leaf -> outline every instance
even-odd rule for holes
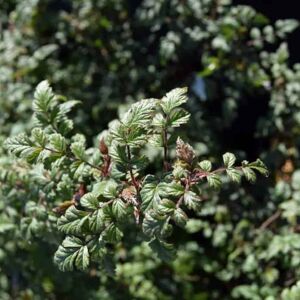
[[[172,127],[178,127],[182,125],[187,123],[189,121],[190,115],[188,112],[183,109],[175,109],[170,113],[168,121],[168,125]]]
[[[124,165],[128,164],[129,162],[129,161],[126,154],[125,148],[124,146],[120,146],[118,143],[114,142],[113,142],[109,150],[109,154],[115,162],[120,163]]]
[[[99,197],[99,196],[103,195],[106,184],[107,186],[107,181],[105,180],[98,182],[97,183],[93,185],[92,193],[97,197]]]
[[[72,108],[80,103],[80,101],[76,100],[69,100],[71,101],[67,101],[59,105],[59,110],[58,117],[64,116],[72,110]]]
[[[98,209],[99,207],[99,201],[97,196],[94,192],[90,192],[83,195],[80,200],[80,204],[85,208],[92,210]]]
[[[165,128],[167,124],[166,119],[163,115],[162,113],[157,113],[154,117],[152,123],[153,126],[161,128]]]
[[[240,183],[241,179],[241,175],[239,171],[233,168],[227,168],[226,171],[227,174],[233,182]]]
[[[86,270],[89,265],[89,252],[87,247],[81,239],[71,236],[67,237],[59,247],[55,253],[54,257],[54,261],[58,266],[61,271],[72,271],[76,268],[80,270]]]
[[[172,218],[178,226],[182,227],[183,228],[184,228],[188,220],[188,218],[185,212],[180,208],[176,208],[176,210],[175,210]]]
[[[163,147],[163,138],[161,133],[155,133],[151,135],[148,138],[148,143],[153,146],[156,147]]]
[[[153,208],[157,206],[161,199],[159,194],[159,190],[158,181],[155,177],[151,175],[147,175],[144,180],[142,188],[140,192],[141,197],[142,201],[141,207],[143,211],[146,211]]]
[[[158,205],[157,209],[160,214],[168,214],[172,213],[175,209],[176,206],[174,202],[168,199],[162,199]]]
[[[207,176],[207,180],[209,184],[210,187],[216,188],[220,188],[221,186],[221,179],[219,175],[213,173]]]
[[[34,95],[33,108],[34,112],[38,114],[38,119],[43,121],[47,121],[47,117],[46,116],[49,111],[51,107],[56,101],[55,96],[47,80],[40,82],[36,88]]]
[[[110,199],[114,198],[119,195],[118,194],[117,189],[118,185],[114,180],[110,180],[106,182],[106,185],[103,192],[103,196],[106,198]]]
[[[253,183],[253,181],[254,183],[256,179],[256,175],[255,173],[251,168],[247,167],[243,167],[242,170],[247,180]]]
[[[234,154],[228,152],[224,154],[223,157],[223,161],[226,168],[230,168],[235,164],[236,158]]]
[[[39,146],[43,148],[44,148],[47,142],[47,138],[45,134],[41,128],[34,128],[32,131],[32,137],[34,142]]]
[[[102,235],[104,240],[110,243],[114,243],[118,242],[122,239],[123,235],[123,232],[115,225],[117,224],[112,223],[103,231]]]
[[[204,160],[199,163],[198,164],[201,169],[206,172],[210,172],[212,168],[212,165],[210,161],[208,160]]]
[[[264,163],[259,159],[258,159],[254,162],[250,163],[247,165],[248,167],[257,171],[263,175],[266,176],[270,175],[269,174],[268,170]]]
[[[153,239],[149,244],[150,248],[157,254],[158,258],[166,262],[168,262],[172,261],[175,257],[175,255],[176,253],[173,245],[157,239]]]
[[[124,146],[128,145],[134,147],[138,147],[144,144],[147,140],[147,132],[144,128],[136,126],[129,127],[121,123],[118,124],[111,129],[111,134],[114,141],[119,143],[119,144]]]
[[[167,93],[166,96],[163,97],[160,103],[161,106],[163,110],[167,115],[170,114],[173,109],[187,102],[188,98],[186,94],[187,94],[187,88],[185,87],[183,88],[176,88]]]
[[[49,137],[50,144],[53,148],[55,150],[62,153],[65,153],[66,149],[66,141],[64,137],[60,134],[56,133],[55,134],[51,134]]]
[[[98,209],[91,213],[90,214],[88,220],[89,220],[88,225],[90,230],[94,233],[100,233],[104,229],[105,221],[105,217],[102,209]]]
[[[131,107],[126,113],[121,120],[121,123],[125,126],[129,128],[139,127],[143,127],[145,126],[152,120],[154,111],[156,104],[156,100],[154,99],[146,99],[135,103]]]
[[[74,155],[78,160],[85,161],[87,160],[87,155],[85,153],[85,144],[82,142],[73,142],[71,145],[71,150]]]
[[[188,191],[184,193],[184,204],[190,209],[195,210],[193,211],[198,211],[201,199],[200,197],[196,195],[197,194],[191,191]]]
[[[146,213],[143,221],[142,227],[144,234],[150,237],[155,236],[160,236],[163,229],[163,227],[166,222],[166,217],[158,214],[153,211],[148,211],[150,212]]]
[[[163,182],[159,183],[159,192],[160,196],[165,197],[173,196],[178,197],[180,197],[184,192],[184,187],[181,185],[174,182],[166,183],[168,182]]]
[[[71,234],[78,235],[78,234],[82,233],[83,227],[86,223],[88,219],[87,213],[83,211],[78,210],[75,206],[70,206],[66,211],[65,215],[61,216],[58,220],[57,227],[58,225],[58,230],[67,234]]]
[[[12,153],[19,157],[25,158],[27,157],[34,152],[35,148],[33,146],[32,148],[32,143],[28,137],[24,134],[21,134],[14,137],[8,138],[5,143],[5,147]],[[42,150],[41,148],[40,151]]]
[[[126,206],[124,202],[120,199],[119,198],[115,200],[114,199],[112,206],[112,211],[117,220],[121,220],[125,217],[127,213],[126,210]]]

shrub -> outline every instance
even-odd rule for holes
[[[77,272],[61,273],[52,264],[51,257],[61,240],[56,228],[57,216],[53,213],[49,214],[54,205],[58,211],[74,201],[83,190],[92,191],[92,185],[82,187],[68,178],[71,170],[67,170],[62,184],[55,188],[58,175],[50,173],[50,180],[42,170],[7,155],[1,145],[0,174],[0,244],[0,298],[60,299],[64,297],[96,299],[170,299],[174,298],[241,299],[283,299],[299,276],[299,229],[297,224],[299,195],[299,66],[290,64],[286,37],[298,24],[293,20],[279,20],[274,24],[248,6],[234,6],[228,1],[135,1],[14,1],[1,2],[1,11],[8,12],[0,16],[3,31],[0,43],[0,106],[0,126],[1,144],[9,135],[13,137],[20,132],[30,133],[34,123],[30,120],[32,92],[42,78],[47,78],[58,94],[85,101],[69,114],[71,118],[59,117],[66,131],[71,125],[70,119],[74,120],[74,128],[85,136],[88,149],[94,144],[94,150],[87,150],[88,161],[93,160],[92,153],[102,154],[97,150],[99,139],[94,136],[104,130],[108,122],[116,118],[119,109],[121,118],[128,105],[143,97],[162,95],[175,86],[189,85],[189,101],[184,108],[191,112],[190,121],[184,129],[177,128],[178,135],[191,144],[200,159],[219,164],[214,158],[227,151],[235,152],[241,159],[261,157],[267,163],[271,176],[267,179],[260,178],[255,186],[242,183],[238,187],[224,179],[221,194],[205,188],[202,192],[201,210],[187,212],[189,216],[185,229],[173,228],[174,234],[165,240],[178,248],[176,258],[168,262],[161,262],[140,238],[142,234],[131,213],[131,225],[125,229],[123,243],[106,249],[112,256],[107,256],[101,265],[105,272],[91,264],[86,273]],[[140,152],[151,161],[141,173],[134,173],[142,186],[145,174],[155,174],[162,179],[163,152],[148,147],[148,142]],[[83,137],[76,135],[71,141],[73,130],[65,135],[68,153],[72,142],[83,142]],[[52,157],[43,159],[38,152],[32,153],[32,160],[39,158],[49,171]],[[84,178],[84,183],[98,180],[96,169],[91,175],[89,170]],[[168,163],[176,161],[176,150],[170,147]],[[67,103],[64,97],[56,95],[57,104]],[[111,152],[110,143],[104,135],[105,142]],[[87,208],[75,207],[86,214]],[[117,262],[114,275],[112,262]],[[48,208],[44,198],[50,199]],[[56,172],[62,172],[58,164]],[[174,147],[176,139],[171,138]]]

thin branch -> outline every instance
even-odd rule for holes
[[[163,137],[163,144],[164,154],[163,163],[164,171],[166,171],[167,172],[169,168],[168,165],[168,147],[167,142],[168,144],[167,134],[167,130],[168,129],[164,128],[162,133]]]
[[[278,210],[266,220],[263,222],[259,228],[259,230],[264,230],[268,227],[280,217],[282,212],[281,210]]]
[[[130,164],[129,165],[129,171],[131,179],[132,182],[136,190],[137,194],[138,197],[139,195],[139,184],[136,180],[134,176],[132,168]],[[129,145],[126,145],[127,155],[129,161],[131,161],[132,157],[131,155],[131,151]]]

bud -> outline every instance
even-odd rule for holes
[[[191,164],[193,160],[195,157],[195,153],[193,149],[188,143],[184,143],[182,139],[178,137],[177,141],[176,142],[176,155],[178,159],[183,161],[189,164]]]
[[[102,138],[99,143],[99,149],[101,153],[101,154],[106,155],[108,154],[108,148],[106,144],[105,143],[104,138]]]

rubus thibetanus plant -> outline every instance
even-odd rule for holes
[[[30,136],[23,134],[7,139],[5,146],[10,152],[31,165],[36,175],[40,190],[40,200],[37,207],[31,207],[31,202],[27,203],[27,210],[31,216],[23,224],[28,235],[34,234],[39,222],[53,222],[57,217],[57,229],[66,235],[54,256],[54,261],[62,271],[70,271],[75,269],[86,270],[92,262],[107,264],[110,257],[115,248],[132,243],[145,242],[160,259],[168,261],[174,257],[176,247],[172,243],[173,226],[185,227],[191,211],[197,212],[201,210],[202,201],[210,201],[202,197],[202,190],[208,188],[221,188],[224,176],[239,184],[243,175],[249,182],[254,182],[256,178],[255,171],[266,176],[268,172],[263,162],[258,159],[254,162],[242,161],[241,165],[236,165],[236,156],[228,152],[223,155],[223,165],[215,169],[209,160],[199,160],[193,147],[176,135],[176,129],[189,121],[190,114],[182,107],[188,100],[187,88],[177,88],[170,91],[161,99],[145,99],[132,104],[129,110],[121,115],[120,119],[110,123],[108,130],[98,134],[98,147],[87,148],[84,135],[73,134],[73,121],[66,115],[79,101],[67,101],[53,92],[47,81],[43,81],[37,86],[32,107],[35,126]],[[161,152],[163,157],[161,167],[154,174],[148,173],[149,160],[145,151],[146,146],[161,149],[157,155],[159,159]],[[65,201],[67,194],[72,199]]]

